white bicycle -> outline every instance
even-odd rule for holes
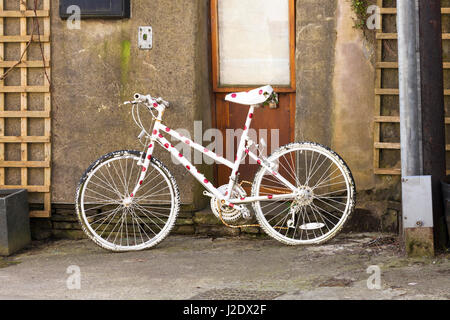
[[[270,85],[247,92],[235,93],[226,96],[227,101],[249,106],[249,111],[234,163],[220,156],[187,138],[162,123],[163,114],[170,104],[161,98],[155,98],[148,95],[135,94],[134,101],[124,103],[132,105],[133,118],[141,129],[140,140],[145,139],[145,151],[118,151],[107,154],[96,161],[87,169],[79,183],[76,194],[77,216],[86,235],[103,248],[114,251],[133,251],[145,249],[155,246],[168,235],[176,221],[180,205],[179,191],[176,181],[165,165],[153,156],[157,143],[171,153],[206,189],[204,194],[210,197],[212,211],[225,225],[233,227],[243,227],[248,225],[233,225],[239,220],[251,218],[252,213],[247,206],[251,204],[259,224],[268,235],[288,245],[319,244],[331,239],[339,232],[354,209],[355,201],[355,184],[349,168],[338,154],[319,144],[308,142],[295,142],[282,147],[267,158],[263,156],[257,144],[249,138],[248,133],[255,109],[269,103],[278,103],[278,97]],[[217,188],[182,154],[164,136],[169,136],[210,157],[218,163],[233,169],[228,184]],[[260,166],[252,184],[251,194],[247,195],[239,180],[238,169],[247,156],[251,158]],[[140,106],[150,111],[154,120],[151,131],[145,130],[140,117]]]

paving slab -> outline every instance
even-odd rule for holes
[[[277,299],[281,300],[340,299],[450,299],[450,254],[443,254],[434,258],[407,259],[400,250],[395,235],[370,233],[366,234],[342,234],[327,244],[319,246],[295,247],[286,246],[273,240],[242,238],[215,238],[184,236],[170,236],[154,249],[139,252],[113,253],[103,250],[89,240],[67,240],[36,242],[18,254],[0,260],[0,299],[201,299],[206,300],[229,299],[240,300]]]

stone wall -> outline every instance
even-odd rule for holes
[[[186,209],[179,213],[175,226],[171,233],[173,235],[192,235],[218,237],[229,236],[236,236],[256,238],[268,237],[259,227],[250,227],[239,229],[228,228],[207,209],[199,211],[191,211]],[[392,201],[386,202],[382,205],[377,201],[364,201],[365,207],[357,209],[345,226],[342,232],[397,232],[398,226],[398,217],[401,206],[399,202]],[[33,239],[40,240],[51,238],[58,239],[83,239],[87,237],[82,230],[76,216],[75,210],[73,205],[68,205],[58,204],[53,206],[52,211],[52,217],[49,219],[31,219],[31,234]],[[245,223],[252,224],[257,223],[254,219]]]
[[[57,14],[57,6],[53,5],[52,25],[54,97],[53,148],[53,217],[49,220],[33,220],[33,234],[60,237],[79,237],[83,236],[76,220],[72,203],[76,184],[84,169],[97,157],[111,150],[140,147],[136,142],[137,130],[132,122],[129,109],[119,106],[122,100],[130,99],[134,92],[147,92],[164,97],[174,105],[167,114],[168,126],[192,130],[193,120],[203,120],[205,130],[210,124],[210,70],[208,21],[209,15],[207,1],[196,0],[170,1],[163,0],[154,2],[133,0],[132,20],[104,20],[82,21],[82,30],[68,30]],[[370,35],[354,29],[350,1],[330,0],[296,0],[296,66],[297,88],[296,140],[313,140],[331,147],[345,159],[354,174],[358,193],[356,210],[346,227],[346,231],[397,231],[400,212],[400,181],[397,177],[373,175],[373,138],[374,94],[374,43]],[[201,186],[163,155],[161,159],[169,165],[179,183],[184,205],[174,233],[197,234],[237,235],[242,231],[225,228],[210,212],[198,210],[204,207],[207,199],[201,195]],[[152,25],[154,32],[154,50],[141,52],[135,43],[138,25]],[[262,234],[259,229],[249,229],[242,233]]]
[[[375,176],[373,169],[373,125],[375,94],[375,48],[374,31],[363,31],[354,28],[353,13],[351,9],[351,1],[327,0],[296,0],[296,68],[297,88],[296,139],[316,141],[330,147],[343,157],[352,171],[357,189],[357,209],[353,217],[353,229],[370,225],[376,230],[397,230],[397,215],[401,198],[399,176]],[[386,22],[385,28],[395,28],[395,20]],[[385,226],[388,220],[393,222],[390,227]]]
[[[162,0],[156,1],[132,0],[132,19],[116,20],[93,19],[81,21],[81,30],[69,29],[66,21],[59,18],[57,2],[52,3],[52,73],[53,77],[52,176],[52,203],[73,203],[77,184],[84,171],[94,160],[109,152],[126,149],[143,150],[136,137],[141,131],[134,123],[131,114],[131,107],[121,105],[126,100],[131,100],[135,92],[160,96],[171,102],[171,108],[165,113],[165,123],[175,129],[183,128],[193,132],[194,120],[203,120],[203,128],[208,129],[211,123],[210,106],[211,99],[208,31],[208,2],[201,0]],[[178,181],[183,203],[201,207],[199,184],[182,168],[173,164],[168,153],[158,152],[154,155],[167,165]],[[137,42],[138,26],[153,26],[153,50],[139,50]],[[211,178],[211,168],[203,167],[204,172]]]
[[[52,203],[72,203],[77,182],[89,164],[105,153],[124,148],[141,149],[136,137],[139,131],[132,120],[129,107],[120,106],[123,101],[131,98],[134,92],[142,92],[165,97],[174,106],[166,114],[166,123],[173,128],[185,128],[192,132],[194,120],[202,120],[204,129],[209,128],[211,121],[210,108],[211,100],[208,11],[207,1],[159,1],[153,2],[134,0],[132,7],[132,18],[123,20],[82,20],[81,30],[68,30],[66,21],[60,20],[56,3],[52,7],[53,136]],[[373,176],[373,137],[374,89],[374,42],[367,39],[363,32],[353,28],[352,12],[349,1],[311,0],[297,0],[296,13],[296,67],[297,87],[296,140],[311,140],[329,146],[343,156],[352,170],[359,191],[382,188],[390,185],[389,181]],[[185,182],[180,185],[183,203],[192,203],[197,189],[190,186],[196,183],[181,167],[174,166],[166,154],[156,154],[167,164],[178,180]],[[139,25],[152,25],[154,33],[154,47],[150,52],[137,49],[137,30]]]
[[[212,214],[210,210],[196,211],[185,210],[179,213],[175,226],[171,233],[177,235],[198,235],[218,237],[225,236],[237,236],[242,235],[252,237],[260,237],[264,235],[259,228],[252,227],[241,229],[232,229],[225,226]],[[39,240],[50,238],[61,239],[80,239],[87,238],[81,228],[76,216],[75,210],[73,205],[65,205],[60,204],[53,206],[51,219],[32,219],[31,224],[32,239]]]

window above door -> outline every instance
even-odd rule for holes
[[[295,5],[294,0],[211,0],[212,31],[213,81],[214,91],[219,92],[237,91],[241,89],[248,89],[263,85],[269,84],[275,87],[280,91],[295,91]]]

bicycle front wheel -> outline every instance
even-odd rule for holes
[[[100,246],[111,251],[134,251],[146,249],[154,246],[166,237],[174,225],[179,209],[179,192],[176,182],[166,167],[158,159],[152,158],[144,181],[138,181],[143,168],[138,164],[143,154],[137,151],[118,151],[106,155],[94,162],[87,170],[83,176],[77,188],[76,201],[77,216],[86,235]],[[136,195],[130,196],[138,182],[142,184]]]
[[[335,236],[341,229],[354,209],[355,201],[355,184],[351,173],[348,167],[339,155],[327,148],[315,143],[303,142],[305,143],[292,143],[281,148],[271,155],[268,160],[275,170],[297,188],[297,194],[295,198],[277,201],[270,201],[273,195],[293,193],[288,188],[269,172],[263,168],[256,174],[252,189],[252,196],[267,196],[268,200],[255,202],[253,205],[258,221],[265,232],[277,240],[289,245],[319,244],[329,240]]]

